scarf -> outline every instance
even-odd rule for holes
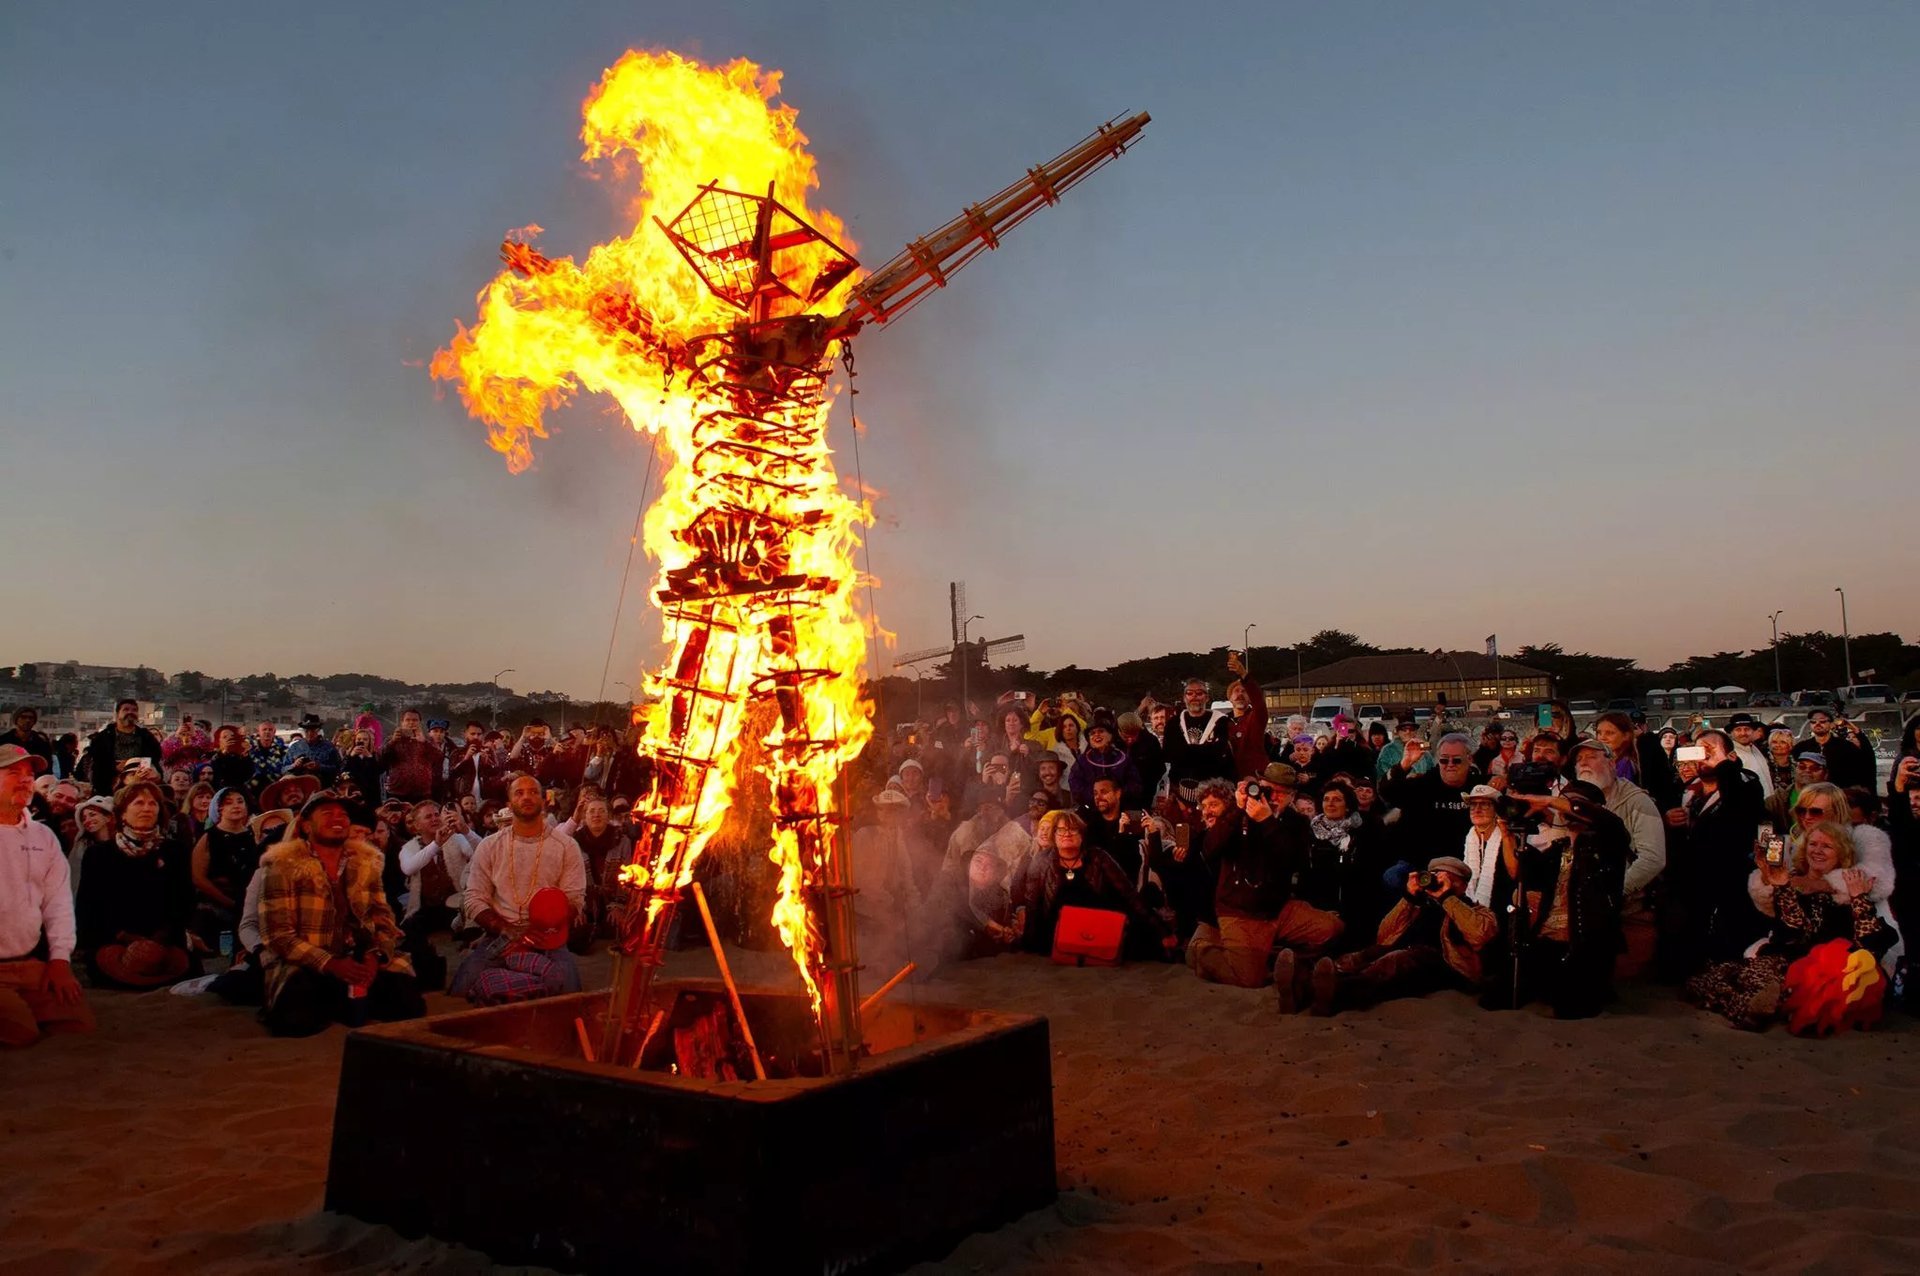
[[[145,833],[138,833],[123,824],[116,835],[115,841],[124,855],[136,859],[144,858],[158,849],[164,837],[164,830],[161,823],[157,823],[154,827]]]
[[[1363,823],[1362,817],[1357,814],[1351,814],[1338,820],[1331,819],[1323,814],[1317,814],[1312,819],[1311,824],[1313,835],[1317,840],[1333,843],[1344,853],[1350,846],[1352,835]]]

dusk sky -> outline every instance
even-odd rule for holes
[[[1025,631],[1027,663],[1051,669],[1240,642],[1283,644],[1333,626],[1383,644],[1477,648],[1488,633],[1665,663],[1695,652],[1764,646],[1773,608],[1788,630],[1840,627],[1834,585],[1846,586],[1852,628],[1920,634],[1910,493],[1920,470],[1920,6],[1909,4],[661,4],[8,5],[0,14],[0,376],[16,562],[1,664],[66,658],[234,674],[360,671],[427,681],[486,680],[593,695],[599,683],[647,447],[598,400],[562,412],[531,473],[511,477],[474,420],[419,367],[472,314],[504,231],[538,221],[545,252],[575,255],[618,232],[628,191],[591,178],[579,161],[579,103],[629,46],[776,66],[821,164],[820,205],[844,216],[869,267],[1122,111],[1154,114],[1142,144],[1033,219],[898,325],[858,339],[865,480],[885,493],[871,545],[881,619],[905,651],[946,642],[946,581],[964,579],[986,636]],[[610,678],[637,683],[659,637],[638,563]],[[842,405],[833,426],[844,474],[854,469]]]

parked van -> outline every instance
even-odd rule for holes
[[[1886,684],[1854,684],[1838,688],[1836,694],[1839,702],[1844,706],[1871,704],[1895,704],[1896,698],[1891,687]]]
[[[1311,708],[1309,717],[1312,722],[1329,723],[1342,714],[1352,720],[1355,716],[1355,701],[1350,697],[1331,696],[1317,698]]]

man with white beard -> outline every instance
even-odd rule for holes
[[[1605,795],[1606,808],[1624,823],[1629,835],[1632,857],[1626,869],[1621,916],[1624,950],[1615,967],[1616,977],[1630,977],[1647,969],[1653,961],[1658,938],[1655,915],[1645,896],[1646,887],[1664,870],[1667,858],[1665,825],[1650,795],[1633,781],[1618,776],[1611,750],[1596,740],[1587,738],[1574,744],[1575,777],[1593,784]]]

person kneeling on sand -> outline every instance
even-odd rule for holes
[[[421,1017],[426,1011],[406,954],[400,950],[401,933],[382,888],[383,856],[369,843],[350,839],[351,819],[347,802],[325,791],[306,801],[296,822],[295,837],[274,847],[262,858],[259,912],[268,1027],[275,1036],[309,1036],[336,1022],[390,1021]]]
[[[534,896],[546,887],[560,891],[570,910],[569,927],[577,927],[584,915],[587,880],[587,861],[575,839],[548,827],[542,783],[533,775],[519,775],[511,782],[508,793],[512,824],[483,838],[469,865],[464,900],[467,916],[489,937],[469,952],[466,962],[490,963],[501,939],[513,940],[532,924],[530,909]],[[571,955],[564,946],[549,957],[568,968],[562,981],[576,989],[580,981]],[[455,976],[456,986],[465,987],[464,964]]]
[[[1051,812],[1052,852],[1036,850],[1015,874],[1008,901],[1017,917],[1024,912],[1025,944],[1032,951],[1049,954],[1054,948],[1062,909],[1074,907],[1119,913],[1127,917],[1122,951],[1128,959],[1143,960],[1168,953],[1178,945],[1162,918],[1145,904],[1136,888],[1110,855],[1086,844],[1086,822],[1076,811]]]
[[[1322,958],[1312,970],[1313,1013],[1327,1016],[1339,1009],[1364,1008],[1392,998],[1420,996],[1450,986],[1477,992],[1482,978],[1482,952],[1498,934],[1498,920],[1490,909],[1474,903],[1466,892],[1472,874],[1463,859],[1449,856],[1432,859],[1426,871],[1408,876],[1405,895],[1380,923],[1374,946],[1336,958]]]
[[[75,920],[66,859],[52,830],[28,817],[34,773],[45,768],[45,760],[15,744],[0,745],[0,1047],[35,1043],[43,1033],[90,1031],[94,1021],[69,963],[75,944]]]
[[[1230,807],[1225,784],[1210,782],[1202,788],[1203,858],[1217,867],[1213,924],[1199,924],[1187,949],[1187,964],[1205,980],[1255,988],[1272,979],[1277,986],[1283,1013],[1297,1009],[1301,966],[1293,950],[1297,948],[1310,959],[1338,939],[1345,927],[1339,916],[1290,897],[1290,882],[1305,860],[1312,833],[1306,820],[1288,810],[1276,808],[1275,787],[1263,778],[1242,780],[1232,792]]]

